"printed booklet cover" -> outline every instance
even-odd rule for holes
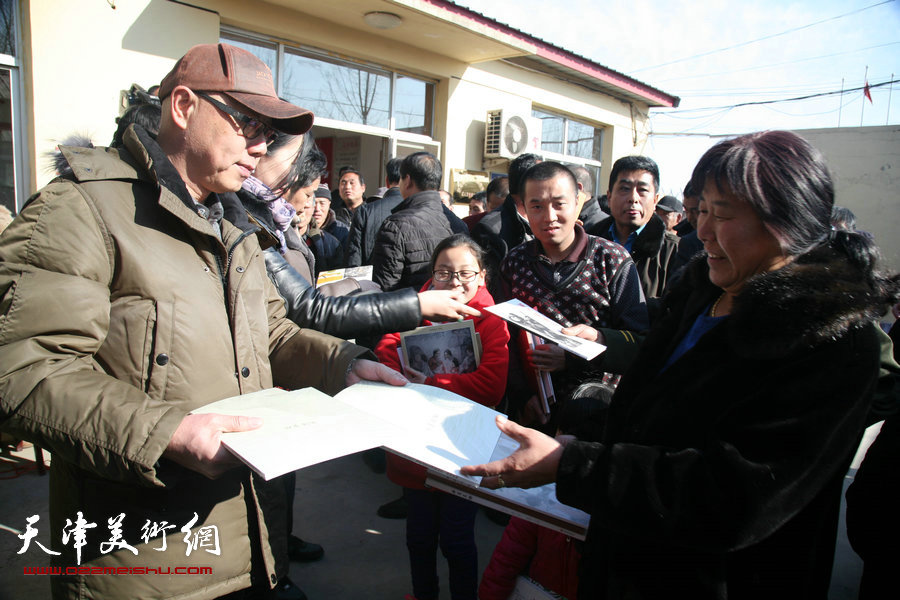
[[[581,338],[561,333],[562,326],[531,307],[516,299],[487,307],[486,310],[521,328],[541,337],[546,341],[556,343],[564,349],[577,355],[587,360],[591,360],[606,350],[607,346]]]

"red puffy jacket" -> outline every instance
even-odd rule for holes
[[[572,600],[577,597],[578,571],[581,555],[580,542],[556,531],[532,523],[516,517],[512,517],[503,534],[482,577],[478,592],[479,600],[506,600],[513,590],[517,576],[525,573],[544,587]]]

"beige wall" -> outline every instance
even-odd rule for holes
[[[37,157],[32,169],[32,184],[36,189],[52,177],[43,154],[52,150],[58,142],[73,133],[87,134],[96,144],[108,145],[114,131],[120,92],[137,83],[145,87],[157,83],[171,68],[175,60],[194,44],[218,41],[219,23],[215,14],[162,0],[133,0],[117,2],[115,11],[105,1],[87,2],[33,0],[24,6],[28,13],[26,22],[30,21],[30,35],[22,36],[28,45],[24,52],[29,59],[24,70],[27,100],[31,113],[27,115],[32,147]]]
[[[111,138],[119,108],[119,94],[134,82],[146,87],[158,82],[181,54],[194,44],[218,41],[220,25],[228,25],[295,44],[324,50],[336,56],[386,67],[436,82],[434,138],[440,142],[446,182],[453,167],[482,171],[484,123],[486,111],[499,108],[530,114],[532,104],[604,127],[602,181],[615,158],[633,152],[631,109],[626,103],[541,74],[496,61],[471,65],[451,58],[408,46],[386,33],[364,32],[272,4],[239,0],[192,0],[196,8],[164,0],[132,0],[116,3],[115,11],[105,2],[30,1],[29,5],[31,68],[27,71],[34,148],[38,154],[35,183],[40,186],[50,178],[41,154],[52,149],[59,140],[74,132],[88,134],[97,144],[106,145]],[[370,139],[363,146],[374,151],[370,161],[382,161],[380,140]],[[645,119],[638,117],[638,131],[645,129]],[[645,114],[648,107],[639,105],[637,113]]]
[[[835,182],[836,204],[849,208],[856,215],[858,228],[872,233],[886,260],[887,265],[894,271],[900,271],[900,126],[895,126],[801,130],[796,131],[824,154]]]

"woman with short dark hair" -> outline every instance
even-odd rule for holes
[[[530,487],[556,480],[559,499],[592,514],[584,558],[579,598],[827,598],[843,480],[862,433],[878,379],[881,334],[873,322],[899,297],[900,278],[876,272],[877,250],[869,239],[852,231],[832,231],[833,184],[821,155],[797,134],[774,131],[746,135],[717,144],[700,159],[691,181],[701,195],[698,233],[706,252],[688,265],[684,277],[664,300],[664,313],[644,342],[639,357],[623,377],[612,401],[602,442],[561,444],[536,432],[506,422],[500,428],[520,441],[520,450],[503,461],[462,470],[486,476],[481,485]],[[593,330],[577,325],[570,331],[591,339]]]

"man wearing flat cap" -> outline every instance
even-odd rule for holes
[[[54,598],[169,598],[266,597],[277,582],[267,521],[284,507],[277,488],[240,464],[220,443],[222,433],[256,428],[260,419],[190,412],[214,401],[270,387],[316,387],[330,394],[359,379],[379,379],[400,385],[404,381],[381,365],[361,358],[364,348],[298,327],[286,319],[283,303],[267,277],[258,240],[224,220],[216,194],[237,191],[266,151],[273,129],[301,135],[312,126],[313,114],[277,98],[269,69],[249,52],[224,44],[195,46],[161,82],[162,118],[157,140],[137,125],[126,130],[123,149],[60,148],[73,171],[37,192],[2,237],[0,251],[0,428],[48,449],[54,455],[50,478],[50,522],[31,525],[51,533],[53,562],[64,574],[50,578]]]
[[[683,211],[682,202],[672,195],[666,195],[658,201],[655,212],[657,216],[664,222],[667,231],[677,235],[675,228],[683,219]]]

